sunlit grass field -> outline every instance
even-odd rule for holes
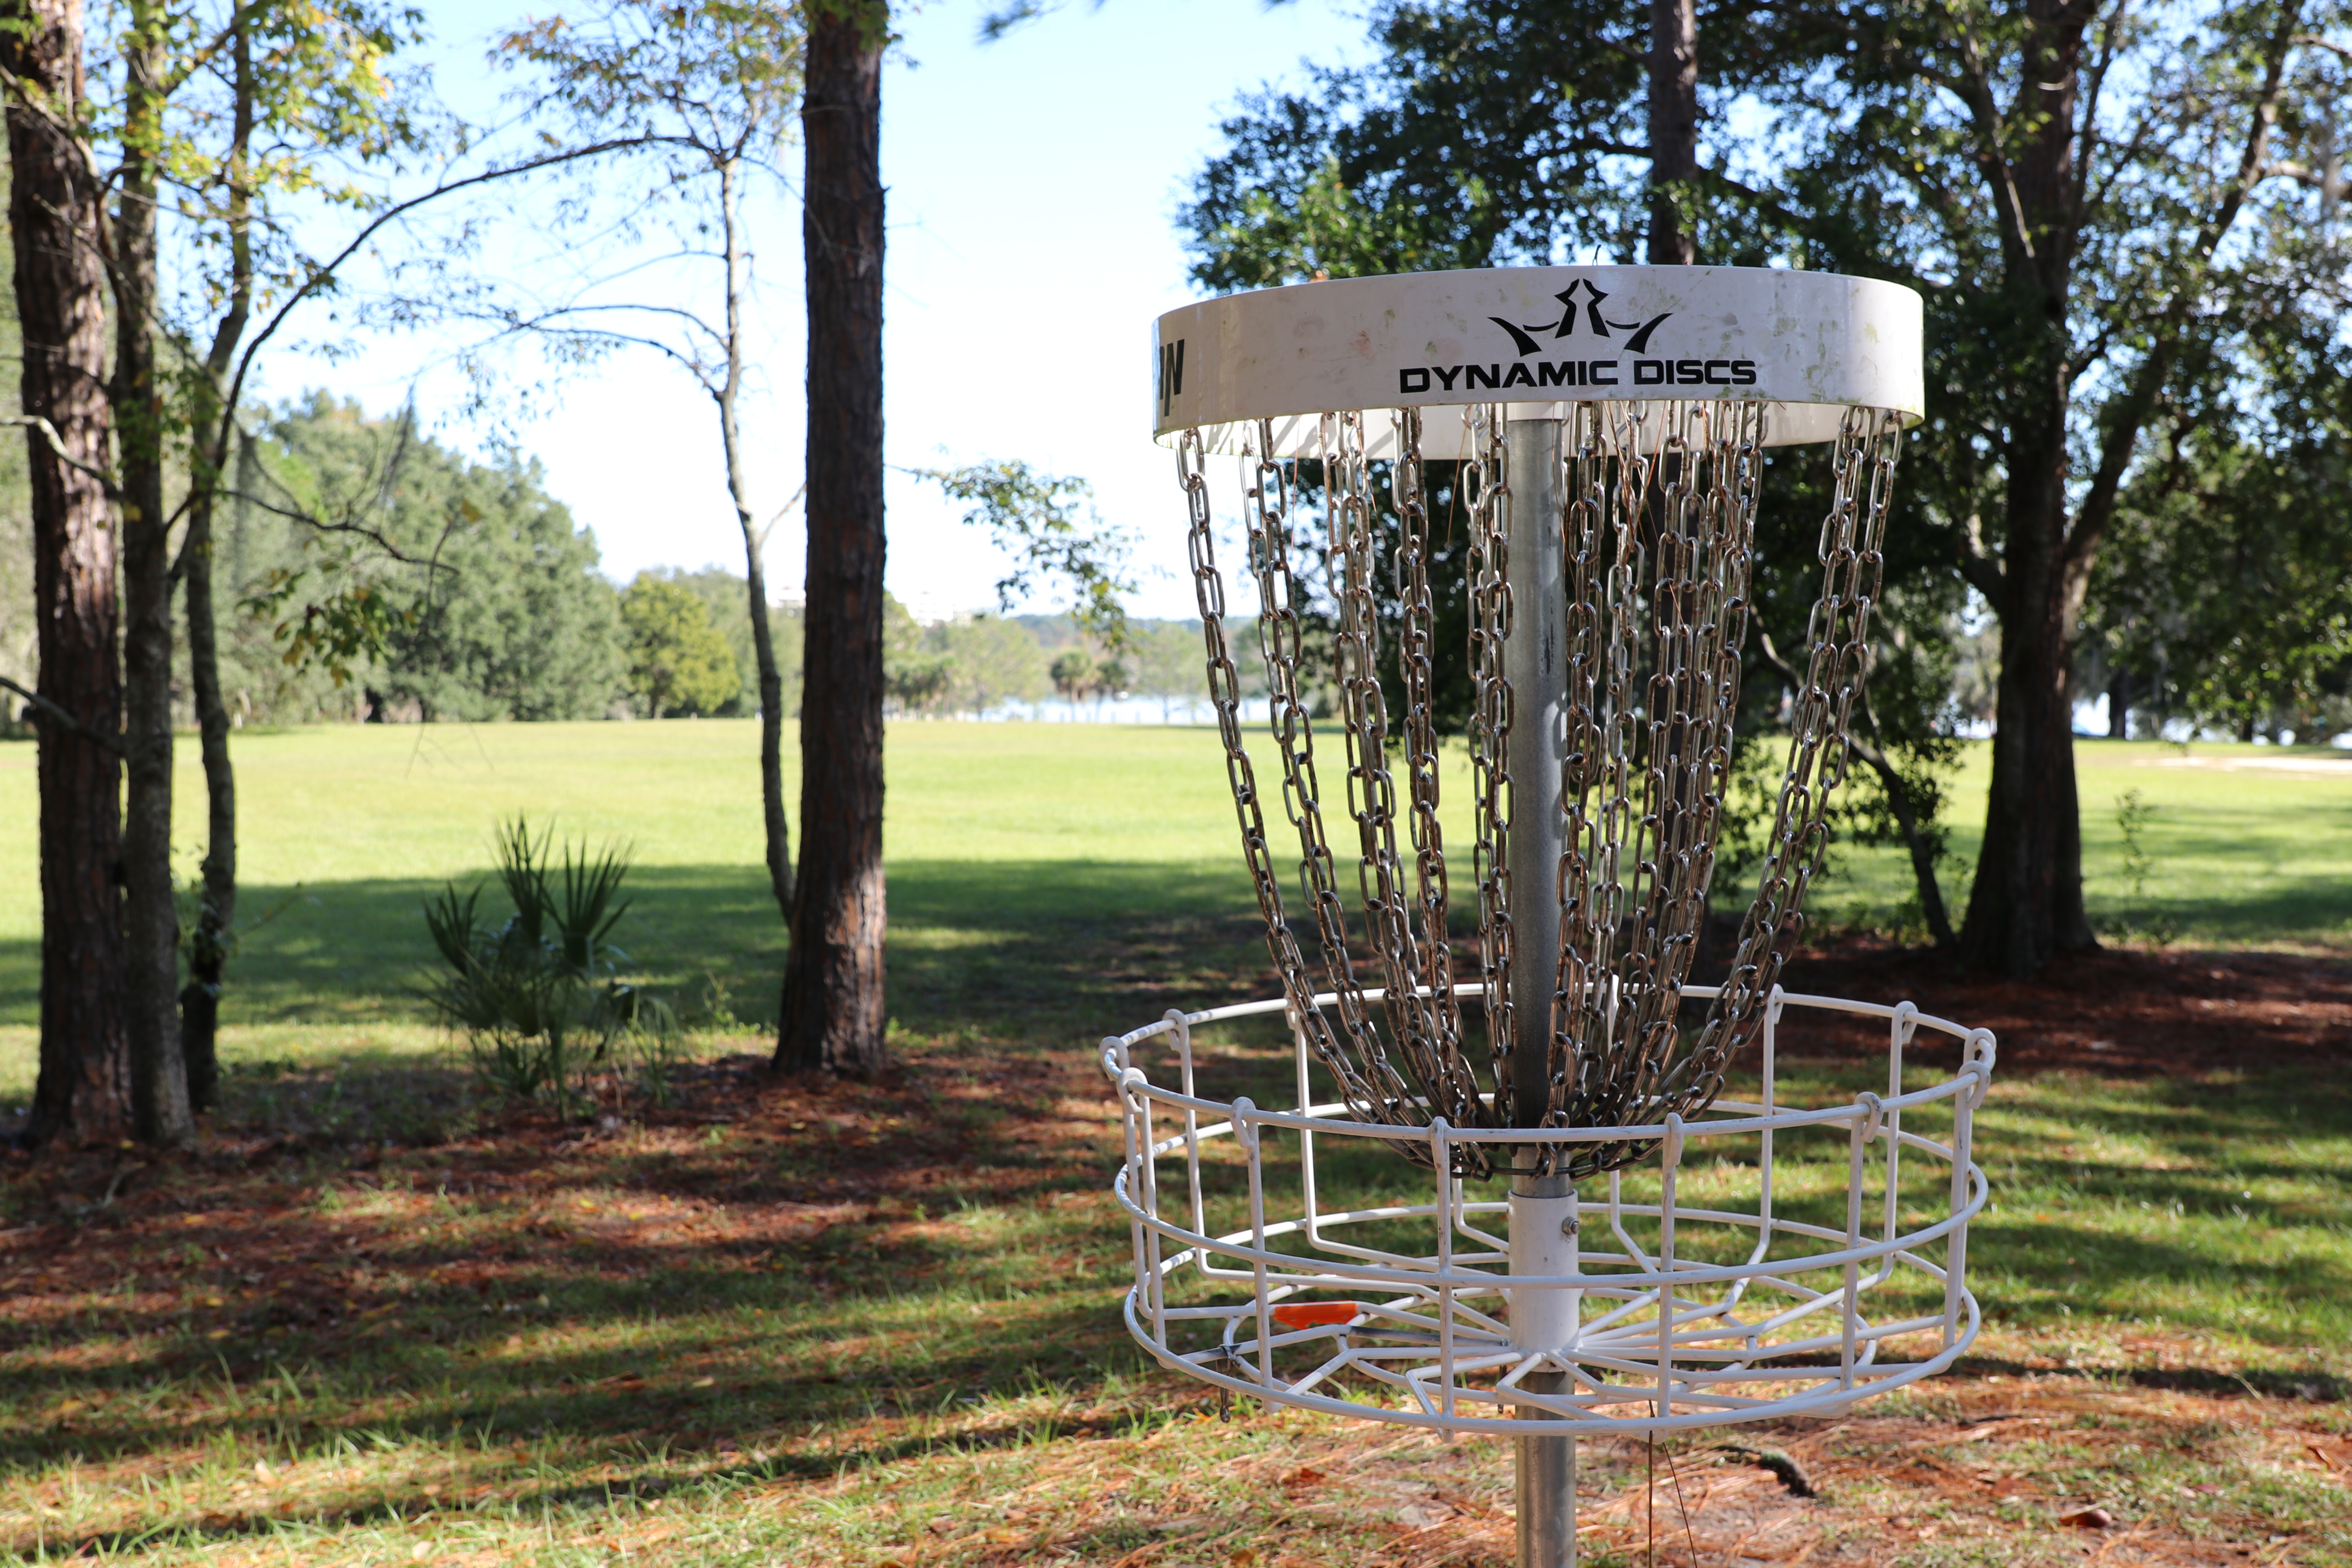
[[[700,1120],[500,1134],[418,1001],[426,893],[485,875],[493,823],[514,811],[634,848],[636,904],[616,934],[646,978],[676,997],[705,1057],[764,1049],[782,939],[760,866],[754,728],[742,722],[341,729],[239,735],[247,920],[226,1014],[231,1110],[249,1130],[292,1129],[308,1142],[168,1177],[145,1199],[173,1215],[75,1229],[110,1272],[68,1285],[74,1258],[10,1255],[0,1289],[33,1300],[0,1351],[0,1556],[90,1554],[142,1563],[667,1563],[979,1568],[1034,1562],[1270,1568],[1385,1561],[1431,1498],[1505,1499],[1510,1458],[1500,1444],[1406,1442],[1330,1421],[1214,1407],[1146,1363],[1118,1325],[1127,1229],[1103,1192],[1118,1138],[1089,1057],[1104,1031],[1270,988],[1217,747],[1206,730],[902,723],[890,731],[891,1011],[907,1071],[877,1091],[790,1091],[735,1116],[719,1088]],[[2352,1430],[2352,1088],[2310,1074],[2126,1079],[2072,1072],[2000,1078],[1976,1132],[1997,1202],[1972,1234],[1971,1275],[1989,1318],[1977,1371],[1883,1406],[1907,1420],[2016,1414],[2016,1368],[2076,1368],[2107,1403],[2000,1446],[2018,1471],[2228,1552],[2242,1538],[2291,1562],[2352,1563],[2352,1507],[2329,1470],[2301,1471],[2256,1441],[2257,1421],[2128,1404],[2137,1387],[2263,1393],[2251,1412],[2305,1409],[2322,1445]],[[2352,760],[2249,748],[2083,743],[2087,896],[2104,925],[2168,921],[2181,945],[2352,949]],[[30,747],[0,752],[0,1099],[30,1089],[37,925]],[[1899,850],[1845,847],[1814,907],[1828,924],[1883,926],[1911,890]],[[1286,1055],[1264,1029],[1208,1036],[1214,1089],[1284,1104]],[[1947,899],[1964,907],[1987,759],[1973,747],[1957,782]],[[1889,1556],[1907,1564],[2082,1560],[2021,1511],[2019,1536],[1981,1554]],[[1392,1194],[1407,1168],[1369,1157],[1334,1170],[1326,1205]],[[1790,1089],[1849,1098],[1872,1070],[1825,1053],[1790,1068]],[[2147,805],[2145,894],[2128,883],[2114,797],[2136,789]],[[1838,1505],[1865,1510],[1900,1466],[1854,1447]],[[56,1234],[68,1214],[22,1184],[0,1235]],[[1791,1202],[1829,1204],[1827,1158],[1790,1173]],[[194,868],[201,781],[183,748],[181,816]],[[1639,1456],[1594,1450],[1591,1485],[1633,1485]],[[1993,1451],[1958,1428],[1936,1463],[1971,1466]],[[336,1318],[286,1308],[331,1280]]]
[[[238,735],[243,938],[224,1016],[231,1027],[416,1021],[424,1016],[413,987],[429,952],[418,907],[442,883],[484,878],[494,824],[519,812],[569,835],[630,846],[635,901],[622,940],[646,977],[695,1008],[772,1019],[783,937],[761,868],[755,726],[746,720],[673,722],[333,727]],[[889,730],[887,824],[896,1015],[911,1027],[943,1027],[1060,963],[1068,938],[1171,921],[1221,924],[1253,913],[1219,747],[1207,729],[909,722]],[[2079,746],[2087,902],[2102,929],[2167,922],[2183,943],[2352,947],[2352,753],[2087,741]],[[38,918],[32,746],[0,745],[0,1026],[35,1018]],[[1897,847],[1840,845],[1812,909],[1829,925],[1887,925],[1914,891],[1907,860]],[[1979,836],[1990,747],[1969,747],[1951,784],[1944,896],[1959,919]],[[181,746],[177,801],[184,871],[192,879],[202,846],[202,782],[193,744]],[[2140,834],[2151,866],[2137,893],[2127,879],[2116,802],[2132,791],[2150,808]],[[1448,840],[1466,846],[1467,763],[1456,753]],[[1334,758],[1326,784],[1345,783]]]

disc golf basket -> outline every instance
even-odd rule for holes
[[[1164,1365],[1235,1394],[1381,1422],[1516,1437],[1522,1568],[1574,1560],[1573,1439],[1825,1414],[1948,1368],[1978,1332],[1979,1309],[1964,1280],[1968,1224],[1987,1201],[1970,1129],[1993,1068],[1994,1037],[1915,1008],[1786,993],[1779,983],[1847,762],[1846,726],[1864,676],[1899,435],[1922,407],[1921,302],[1900,286],[1808,272],[1691,268],[1520,268],[1312,283],[1193,304],[1159,320],[1154,433],[1177,451],[1213,705],[1280,996],[1162,1020],[1103,1042],[1127,1132],[1117,1192],[1132,1225],[1129,1328]],[[1828,442],[1835,482],[1818,539],[1822,577],[1762,865],[1721,985],[1692,984],[1728,778],[1764,448]],[[1830,1103],[1790,1103],[1775,1074],[1782,1021],[1794,1009],[1882,1021],[1885,1088]],[[1249,754],[1212,510],[1212,458],[1234,457],[1275,760],[1264,777]],[[1293,1046],[1292,1106],[1211,1097],[1196,1080],[1195,1030],[1255,1015],[1280,1016]],[[1438,692],[1466,676],[1469,805],[1446,824]],[[1465,637],[1440,647],[1431,553],[1445,537],[1466,542]],[[1311,547],[1326,574],[1330,630],[1308,659],[1297,552]],[[1420,1168],[1372,1202],[1326,1200],[1363,1186],[1370,1151]],[[1919,1031],[1957,1043],[1955,1071],[1905,1072]],[[1726,1073],[1753,1066],[1755,1099],[1727,1097]],[[1280,870],[1297,856],[1301,936]],[[1428,464],[1452,464],[1441,518]]]

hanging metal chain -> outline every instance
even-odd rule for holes
[[[1394,565],[1399,604],[1398,665],[1404,704],[1405,760],[1412,807],[1411,831],[1415,855],[1415,895],[1420,924],[1409,950],[1411,979],[1426,1004],[1425,1026],[1433,1031],[1433,1062],[1415,1067],[1449,1120],[1464,1125],[1478,1125],[1481,1111],[1478,1085],[1463,1051],[1461,1009],[1454,993],[1454,968],[1448,931],[1449,888],[1440,819],[1439,742],[1434,714],[1434,607],[1428,579],[1428,504],[1423,448],[1423,417],[1418,409],[1403,409],[1393,416],[1397,454],[1390,474],[1399,531]]]
[[[1318,436],[1338,601],[1336,661],[1364,912],[1389,995],[1385,1040],[1357,976],[1317,782],[1290,532],[1290,484],[1262,421],[1244,480],[1272,732],[1282,752],[1284,792],[1338,1018],[1317,1008],[1307,963],[1288,926],[1241,729],[1239,686],[1227,645],[1198,432],[1178,447],[1212,688],[1248,860],[1294,1025],[1360,1119],[1401,1124],[1626,1126],[1696,1114],[1715,1099],[1727,1063],[1753,1036],[1822,863],[1828,805],[1848,765],[1847,722],[1864,675],[1901,422],[1891,412],[1851,410],[1833,450],[1835,489],[1818,546],[1825,577],[1760,886],[1746,914],[1730,978],[1685,1050],[1678,1018],[1704,917],[1730,766],[1765,434],[1762,406],[1730,403],[1570,405],[1560,519],[1566,558],[1565,755],[1556,792],[1529,780],[1529,797],[1559,811],[1566,837],[1554,888],[1515,889],[1508,871],[1513,785],[1505,753],[1516,700],[1502,662],[1514,613],[1507,541],[1512,488],[1498,405],[1468,409],[1470,529],[1467,567],[1475,839],[1491,1094],[1468,1059],[1453,989],[1433,699],[1435,661],[1420,412],[1398,412],[1391,482],[1397,520],[1398,657],[1414,873],[1410,897],[1397,847],[1378,608],[1371,587],[1380,568],[1369,437],[1360,414],[1325,416]],[[1549,1030],[1548,1103],[1514,1107],[1511,971],[1517,900],[1556,895],[1562,917]],[[1644,1142],[1547,1148],[1542,1165],[1580,1178],[1638,1159]],[[1475,1145],[1454,1154],[1460,1176],[1493,1173]]]
[[[1459,1007],[1448,984],[1430,986],[1427,945],[1416,929],[1395,842],[1395,785],[1388,766],[1388,719],[1380,677],[1379,611],[1372,587],[1378,575],[1370,475],[1363,416],[1350,412],[1325,417],[1318,436],[1329,542],[1339,568],[1336,665],[1348,750],[1350,805],[1359,831],[1360,895],[1384,979],[1391,1036],[1433,1112],[1454,1121],[1473,1113],[1479,1089],[1458,1051]],[[1433,776],[1429,799],[1429,826],[1435,826]],[[1442,907],[1435,940],[1442,950],[1444,931]],[[1450,978],[1450,962],[1442,962],[1442,972]]]
[[[1257,896],[1271,956],[1281,977],[1293,1026],[1303,1034],[1317,1056],[1334,1074],[1350,1104],[1368,1116],[1393,1098],[1366,1079],[1332,1035],[1327,1019],[1312,1005],[1314,991],[1304,956],[1289,927],[1265,830],[1262,802],[1242,734],[1240,682],[1224,629],[1223,580],[1215,562],[1213,517],[1204,471],[1204,446],[1198,430],[1185,432],[1177,447],[1177,467],[1188,510],[1188,547],[1203,633],[1211,700],[1217,717],[1246,859]]]
[[[1607,624],[1601,601],[1606,584],[1612,529],[1611,449],[1600,405],[1574,405],[1564,441],[1567,457],[1563,528],[1567,616],[1563,654],[1565,746],[1559,806],[1564,826],[1556,893],[1562,914],[1550,1032],[1556,1086],[1542,1120],[1548,1124],[1563,1124],[1571,1106],[1591,1099],[1599,1082],[1602,1053],[1587,1048],[1586,1042],[1605,1037],[1602,969],[1604,930],[1595,874],[1602,864],[1602,826],[1591,807],[1607,769],[1603,728]]]
[[[1512,599],[1507,543],[1511,489],[1502,406],[1478,404],[1467,411],[1474,452],[1466,586],[1470,612],[1469,647],[1473,700],[1469,725],[1475,801],[1474,868],[1480,897],[1481,975],[1498,1124],[1516,1125],[1510,1062],[1517,1033],[1509,981],[1513,945],[1508,843],[1512,782],[1507,763],[1507,741],[1513,718],[1512,689],[1505,675],[1505,646],[1511,626]]]
[[[1795,694],[1790,759],[1778,800],[1759,892],[1748,909],[1729,974],[1689,1055],[1661,1083],[1661,1091],[1712,1100],[1727,1062],[1750,1040],[1802,925],[1802,902],[1826,852],[1828,807],[1850,761],[1849,727],[1853,706],[1870,663],[1869,629],[1883,574],[1882,541],[1903,434],[1900,416],[1891,410],[1848,409],[1834,448],[1832,503],[1822,527],[1818,552],[1823,569],[1823,587],[1808,628],[1811,654],[1803,689]]]

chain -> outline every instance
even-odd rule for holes
[[[1834,447],[1832,502],[1818,540],[1824,578],[1760,886],[1745,916],[1730,977],[1686,1049],[1677,1022],[1711,884],[1738,700],[1765,431],[1760,405],[1724,403],[1572,405],[1564,447],[1566,756],[1554,802],[1566,829],[1555,889],[1562,916],[1549,1023],[1549,1100],[1539,1109],[1512,1105],[1514,898],[1508,868],[1513,787],[1505,755],[1515,699],[1502,662],[1514,616],[1507,540],[1511,488],[1500,405],[1470,408],[1468,577],[1474,836],[1492,1095],[1482,1093],[1465,1048],[1446,928],[1448,889],[1442,829],[1422,414],[1399,410],[1390,481],[1396,516],[1397,656],[1413,874],[1409,893],[1396,840],[1397,793],[1388,764],[1390,718],[1380,681],[1377,513],[1363,415],[1326,415],[1318,434],[1328,545],[1337,566],[1335,661],[1367,928],[1386,984],[1389,1050],[1357,978],[1317,780],[1290,532],[1290,485],[1264,421],[1244,470],[1249,549],[1286,813],[1298,835],[1302,891],[1312,905],[1338,1019],[1317,1008],[1307,962],[1287,923],[1251,764],[1241,740],[1239,684],[1226,639],[1199,432],[1178,444],[1210,681],[1248,862],[1293,1022],[1360,1119],[1398,1124],[1624,1126],[1695,1114],[1714,1100],[1728,1060],[1750,1039],[1801,924],[1802,900],[1822,861],[1829,801],[1849,765],[1847,726],[1864,678],[1902,425],[1892,412],[1849,410]],[[1638,1159],[1646,1142],[1547,1148],[1543,1165],[1581,1178]],[[1456,1147],[1457,1175],[1493,1173],[1475,1144]]]
[[[1853,705],[1870,664],[1869,628],[1883,574],[1882,542],[1901,443],[1901,418],[1893,411],[1850,409],[1843,419],[1833,455],[1832,502],[1821,531],[1818,551],[1824,585],[1809,625],[1810,657],[1803,689],[1795,694],[1790,759],[1780,795],[1758,894],[1748,909],[1729,974],[1692,1051],[1661,1086],[1665,1091],[1713,1099],[1726,1065],[1751,1038],[1785,961],[1802,929],[1802,904],[1827,847],[1827,808],[1850,761],[1849,727]]]
[[[1679,1040],[1675,1024],[1705,911],[1736,710],[1762,414],[1750,405],[1668,404],[1642,408],[1581,406],[1570,417],[1562,520],[1567,598],[1564,704],[1567,741],[1559,802],[1565,831],[1556,888],[1562,917],[1550,1025],[1553,1092],[1545,1124],[1576,1126],[1642,1123],[1697,1108],[1654,1093]],[[1646,1146],[1628,1143],[1558,1148],[1547,1159],[1578,1179],[1625,1163]]]
[[[1432,1005],[1425,1020],[1436,1060],[1422,1071],[1434,1100],[1456,1124],[1477,1125],[1481,1110],[1477,1085],[1465,1057],[1448,928],[1448,883],[1440,819],[1439,743],[1434,717],[1433,603],[1427,576],[1428,523],[1422,414],[1406,408],[1394,415],[1397,455],[1391,468],[1391,488],[1400,527],[1394,569],[1400,604],[1398,643],[1400,682],[1405,704],[1405,759],[1412,806],[1412,840],[1415,852],[1415,897],[1420,918],[1417,944],[1409,949],[1409,977]]]
[[[1333,1073],[1352,1107],[1368,1115],[1392,1100],[1381,1093],[1339,1045],[1327,1020],[1312,1004],[1314,990],[1303,954],[1289,927],[1265,830],[1263,805],[1242,734],[1240,683],[1224,629],[1223,580],[1215,561],[1213,520],[1204,469],[1204,447],[1198,430],[1182,435],[1177,447],[1177,468],[1188,506],[1188,549],[1202,626],[1211,700],[1216,713],[1244,851],[1265,929],[1270,954],[1282,979],[1293,1026],[1302,1032],[1316,1055]],[[1269,617],[1260,615],[1262,637]]]
[[[1477,1089],[1458,1051],[1458,1008],[1449,984],[1430,985],[1430,950],[1444,951],[1444,910],[1440,904],[1435,926],[1416,930],[1395,842],[1395,786],[1388,767],[1388,719],[1379,675],[1379,611],[1372,587],[1377,576],[1370,465],[1362,415],[1349,412],[1323,419],[1320,437],[1328,535],[1340,569],[1336,658],[1349,766],[1350,807],[1360,832],[1360,891],[1384,975],[1390,1028],[1411,1074],[1437,1113],[1457,1121],[1476,1102]],[[1432,756],[1427,820],[1416,826],[1433,830],[1436,802]],[[1406,635],[1427,644],[1426,620],[1406,626]],[[1418,867],[1435,859],[1442,875],[1442,850],[1416,852]],[[1450,955],[1433,966],[1450,983]],[[1421,721],[1427,730],[1425,689]]]
[[[1507,544],[1510,486],[1502,407],[1479,404],[1467,412],[1475,455],[1469,475],[1474,483],[1465,580],[1470,609],[1469,644],[1473,697],[1469,732],[1475,796],[1474,869],[1480,896],[1480,973],[1499,1125],[1513,1125],[1511,1057],[1517,1035],[1509,977],[1513,952],[1508,847],[1511,781],[1506,751],[1512,721],[1512,691],[1505,674],[1505,644],[1510,631],[1512,605]]]

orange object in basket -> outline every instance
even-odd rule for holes
[[[1309,1302],[1279,1304],[1271,1309],[1272,1321],[1282,1329],[1293,1331],[1315,1326],[1348,1324],[1361,1312],[1360,1305],[1351,1302]]]

